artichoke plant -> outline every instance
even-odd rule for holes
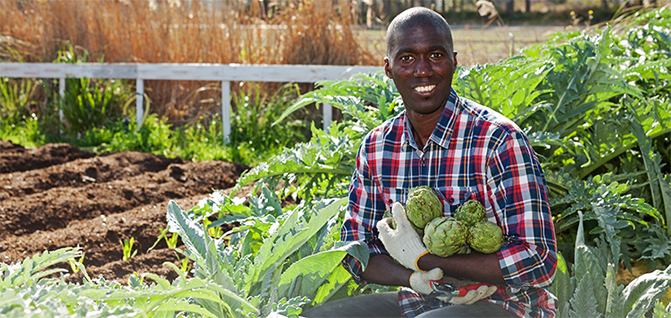
[[[410,190],[405,208],[406,208],[408,220],[413,224],[416,229],[424,229],[427,224],[432,220],[443,215],[443,205],[442,203],[433,189],[427,186],[419,186]]]
[[[469,228],[467,242],[472,249],[479,252],[487,254],[496,252],[504,245],[505,239],[501,228],[496,224],[485,220],[484,222],[480,222]]]
[[[455,212],[455,218],[459,221],[466,225],[467,227],[471,227],[477,223],[482,222],[487,220],[486,215],[485,209],[479,201],[475,200],[469,200],[463,204],[458,207]]]
[[[452,255],[461,251],[466,242],[468,234],[467,228],[453,217],[438,217],[429,222],[424,229],[423,243],[424,243],[429,253],[444,257]]]

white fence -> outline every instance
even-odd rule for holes
[[[136,104],[136,121],[141,122],[144,115],[143,99],[144,89],[144,80],[180,80],[221,81],[222,95],[222,117],[224,140],[228,140],[231,131],[230,122],[230,81],[276,82],[296,82],[311,83],[323,80],[346,79],[357,73],[369,73],[381,71],[383,67],[355,66],[306,65],[275,65],[207,64],[130,64],[92,63],[70,64],[35,63],[0,63],[0,77],[25,78],[60,78],[59,93],[64,97],[66,78],[97,78],[120,79],[135,79],[137,99]],[[323,116],[324,130],[329,127],[332,117],[332,106],[323,104]]]

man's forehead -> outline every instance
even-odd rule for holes
[[[390,53],[394,54],[400,51],[409,50],[415,47],[419,44],[427,44],[425,43],[421,43],[423,38],[421,34],[432,34],[437,36],[443,41],[432,41],[431,46],[437,49],[441,48],[447,50],[452,50],[449,46],[449,36],[438,27],[427,25],[420,25],[411,27],[396,30],[396,32],[391,35],[389,45],[390,43],[392,49]]]

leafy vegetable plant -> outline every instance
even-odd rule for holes
[[[345,199],[327,199],[299,206],[284,213],[266,214],[258,213],[258,209],[267,208],[258,205],[243,209],[228,197],[219,193],[212,196],[202,206],[200,210],[212,208],[224,211],[236,211],[227,220],[240,222],[240,226],[224,236],[230,236],[229,245],[225,246],[222,238],[213,238],[208,235],[205,226],[194,221],[196,214],[191,217],[173,202],[169,205],[167,217],[171,231],[179,233],[186,247],[185,255],[194,261],[194,277],[210,278],[222,287],[240,296],[254,307],[250,308],[243,303],[232,301],[228,303],[233,312],[267,315],[274,313],[292,316],[299,314],[303,305],[317,305],[329,299],[352,278],[339,264],[346,253],[358,256],[365,265],[368,254],[367,247],[358,243],[342,245],[335,245],[339,224],[337,220]],[[265,198],[250,198],[251,202],[258,201],[277,202],[277,197]],[[209,302],[198,302],[204,307],[219,310],[217,305]],[[261,196],[275,196],[272,192],[265,190]],[[231,314],[220,310],[222,316]],[[210,226],[222,223],[214,221]]]
[[[617,284],[615,277],[619,259],[620,246],[613,225],[616,221],[614,217],[605,213],[600,213],[599,222],[605,230],[596,247],[586,245],[581,213],[579,222],[575,250],[575,259],[570,272],[565,259],[560,255],[554,283],[550,289],[557,298],[557,317],[605,317],[609,318],[622,317],[666,317],[671,314],[671,305],[664,306],[660,301],[671,285],[671,266],[638,277],[625,286]]]

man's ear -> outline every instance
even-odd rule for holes
[[[384,66],[385,74],[391,79],[393,79],[392,74],[390,68],[390,62],[389,57],[385,57],[384,60]]]
[[[457,56],[458,52],[456,51],[454,51],[453,54],[454,65],[455,67],[458,66]]]

